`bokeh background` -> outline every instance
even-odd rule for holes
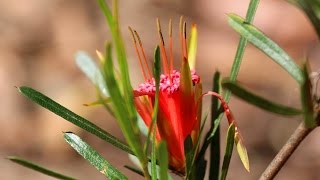
[[[131,180],[140,178],[123,168],[123,164],[130,164],[127,155],[80,129],[68,122],[28,100],[18,93],[15,86],[27,85],[35,88],[67,107],[99,125],[119,138],[123,138],[115,122],[102,107],[85,107],[81,104],[96,100],[95,89],[74,63],[74,54],[79,50],[87,51],[95,58],[95,49],[102,50],[105,41],[110,39],[110,34],[95,0],[40,0],[18,1],[1,0],[0,5],[0,90],[1,94],[0,109],[0,179],[52,179],[10,162],[5,157],[9,155],[21,156],[63,173],[82,179],[103,179],[105,178],[77,154],[63,140],[63,131],[74,131],[101,153],[106,159],[129,175]],[[163,33],[166,34],[168,20],[172,17],[174,25],[174,36],[178,37],[177,33],[179,17],[184,14],[190,27],[191,23],[197,23],[199,32],[197,66],[198,73],[202,76],[206,91],[210,90],[213,73],[218,69],[224,76],[228,76],[236,50],[239,37],[228,25],[226,14],[232,12],[245,16],[249,0],[236,1],[232,0],[142,0],[138,1],[122,0],[120,6],[121,27],[127,48],[133,87],[142,81],[137,60],[127,27],[131,26],[139,32],[149,59],[152,60],[153,49],[158,42],[155,19],[159,17],[162,22]],[[238,121],[249,152],[252,173],[247,173],[242,166],[236,152],[232,158],[228,179],[257,179],[300,122],[302,117],[289,118],[274,115],[254,107],[236,98],[232,98],[230,105]],[[313,71],[319,71],[319,47],[316,35],[309,21],[300,10],[282,0],[268,0],[260,3],[254,23],[258,27],[278,43],[300,64],[308,57]],[[299,108],[299,88],[286,72],[253,46],[248,45],[238,79],[251,90],[274,101]],[[277,179],[320,179],[320,151],[319,130],[315,130],[301,145],[277,177]],[[175,50],[176,64],[178,64],[180,50],[177,41]],[[226,136],[227,124],[224,120],[222,126],[222,137]],[[208,105],[209,99],[204,103]]]

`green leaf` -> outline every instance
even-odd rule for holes
[[[76,179],[53,171],[43,167],[42,166],[31,162],[21,158],[13,156],[10,156],[6,158],[10,160],[12,160],[11,161],[23,166],[41,173],[58,179],[65,180],[74,180]]]
[[[127,152],[131,154],[133,154],[132,150],[125,144],[110,134],[89,121],[66,108],[62,106],[48,97],[37,91],[33,89],[28,87],[23,86],[17,89],[24,95],[36,103],[49,110],[59,116],[70,122],[83,129],[95,135],[105,141],[113,145],[118,148]]]
[[[307,64],[304,64],[303,74],[304,72],[305,81],[301,87],[301,102],[303,110],[304,120],[305,126],[308,128],[315,128],[317,125],[317,123],[314,117],[314,109],[312,95],[312,86],[309,76],[308,64],[306,63]]]
[[[242,36],[241,36],[233,63],[230,74],[230,80],[234,82],[237,78],[238,74],[239,73],[242,60],[247,43],[247,39]],[[246,23],[250,24],[253,22],[256,11],[259,4],[260,0],[250,0],[250,2],[246,15]],[[206,141],[209,143],[206,143],[202,146],[201,151],[205,152],[205,151],[208,147],[217,130],[224,114],[220,111],[218,119],[215,122],[215,127],[209,132],[208,133],[206,137]],[[231,92],[227,90],[224,94],[224,98],[226,102],[229,102],[231,94]]]
[[[157,150],[156,145],[157,147],[156,136],[156,128],[158,112],[159,102],[159,96],[160,76],[160,71],[161,73],[160,64],[160,50],[158,45],[155,50],[154,57],[155,55],[154,64],[154,73],[156,88],[155,100],[153,113],[152,116],[152,125],[150,129],[150,131],[154,131],[152,133],[152,144],[151,163],[151,172],[152,176],[151,176],[153,180],[157,180],[157,166],[156,162]]]
[[[94,60],[85,52],[81,51],[80,51],[75,54],[76,65],[77,64],[79,68],[83,71],[92,82],[95,86],[97,86],[102,94],[106,97],[110,96],[109,95],[108,91],[101,72]]]
[[[186,178],[187,180],[190,176],[194,179],[195,177],[201,179],[205,176],[205,173],[207,162],[202,154],[200,157],[200,152],[198,155],[198,151],[200,146],[201,139],[206,122],[207,121],[208,113],[206,113],[204,119],[203,117],[202,123],[198,137],[198,138],[196,141],[196,145],[193,147],[191,155],[192,155],[192,162]],[[195,171],[194,169],[195,167]]]
[[[160,81],[161,67],[160,50],[159,46],[158,45],[155,49],[154,54],[154,73],[156,88],[155,100],[154,104],[154,108],[152,116],[152,122],[149,128],[149,133],[148,131],[147,139],[145,145],[145,153],[149,152],[148,151],[149,146],[151,138],[150,139],[151,135],[152,131],[151,131],[156,123],[158,113],[159,99],[159,89]]]
[[[126,103],[124,104],[127,108],[127,112],[130,119],[136,119],[136,111],[134,106],[132,88],[130,81],[129,74],[128,64],[127,62],[126,53],[119,26],[118,17],[118,4],[117,0],[113,0],[112,5],[113,5],[112,12],[106,3],[105,0],[98,0],[98,3],[102,11],[106,18],[106,21],[109,26],[115,47],[115,49],[119,66],[120,74],[120,79],[119,81],[121,86],[120,86],[123,91],[123,97]]]
[[[160,141],[159,145],[158,146],[158,155],[160,170],[160,179],[163,180],[168,180],[168,163],[169,165],[168,159],[168,155],[167,146],[165,141]]]
[[[156,128],[153,128],[152,144],[151,160],[151,176],[152,180],[156,180],[158,179],[157,176],[157,151],[156,147],[157,145],[155,136],[156,134]]]
[[[219,176],[220,166],[220,125],[218,122],[216,125],[215,121],[218,119],[219,115],[220,101],[216,98],[212,97],[211,104],[211,129],[215,128],[213,127],[215,126],[219,126],[217,129],[216,133],[214,134],[210,148],[210,154],[209,179],[214,180],[218,180]],[[213,78],[213,91],[216,92],[220,94],[221,92],[221,79],[220,72],[216,71]]]
[[[234,14],[229,14],[228,17],[229,17],[228,21],[230,26],[242,36],[244,37],[254,45],[257,47],[267,55],[270,57],[292,76],[300,85],[304,82],[304,77],[303,77],[301,69],[298,67],[290,56],[274,42],[255,27],[245,22],[246,21],[239,16]]]
[[[110,179],[128,179],[127,177],[122,174],[119,170],[114,167],[100,155],[99,155],[97,151],[96,151],[85,142],[80,139],[77,135],[73,134],[74,133],[66,132],[68,133],[64,133],[64,138],[67,142],[69,144],[85,159],[89,161],[93,166],[103,174],[107,176]]]
[[[190,135],[188,135],[185,140],[184,143],[184,147],[186,162],[186,171],[187,175],[189,174],[193,174],[190,172],[193,170],[192,167],[192,160],[194,153],[193,148],[193,144],[192,139]]]
[[[137,125],[137,116],[133,117],[129,112],[128,103],[122,95],[119,87],[115,78],[114,71],[114,67],[112,59],[111,48],[111,44],[107,42],[106,47],[106,52],[104,62],[104,66],[103,71],[110,96],[110,99],[113,106],[113,112],[120,127],[125,138],[132,149],[140,161],[145,165],[147,161],[147,159],[144,154],[142,148],[142,144],[140,138],[140,133],[139,129]]]
[[[238,83],[227,80],[222,82],[222,86],[232,92],[232,94],[249,103],[267,111],[282,115],[289,116],[299,115],[302,113],[301,110],[286,106],[272,102],[257,95],[250,92],[238,84]]]
[[[227,136],[227,142],[224,157],[223,163],[222,167],[220,180],[225,180],[228,172],[229,166],[231,160],[233,149],[235,133],[235,126],[233,123],[229,126]]]

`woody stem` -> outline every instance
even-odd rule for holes
[[[284,165],[291,156],[296,149],[300,144],[307,136],[313,129],[305,127],[304,122],[301,122],[300,124],[282,148],[263,173],[260,178],[260,180],[270,180],[274,178]]]

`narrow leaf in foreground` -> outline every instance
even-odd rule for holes
[[[96,151],[85,142],[81,140],[78,136],[72,133],[68,132],[64,134],[64,138],[67,142],[69,144],[85,159],[87,160],[97,169],[103,174],[107,176],[110,179],[127,179],[127,177],[122,174],[119,170],[114,167],[100,155],[99,155],[97,151]]]
[[[308,128],[315,128],[317,125],[317,123],[314,116],[314,109],[312,95],[312,86],[311,82],[309,78],[309,73],[307,61],[305,65],[304,63],[304,69],[303,69],[305,80],[305,81],[301,87],[301,102],[303,110],[304,120],[305,126]]]
[[[70,122],[83,129],[95,135],[105,141],[113,145],[118,148],[127,152],[131,154],[133,154],[132,150],[125,144],[110,134],[89,121],[66,108],[51,99],[43,94],[31,88],[23,86],[17,89],[24,95],[36,103],[49,110],[59,116]]]
[[[272,102],[257,95],[250,92],[238,84],[238,83],[226,80],[228,81],[222,81],[222,86],[230,91],[239,98],[249,103],[267,111],[282,115],[289,116],[299,115],[303,112],[301,110],[286,106]]]
[[[300,84],[304,83],[304,78],[301,70],[289,55],[274,42],[254,26],[247,23],[239,16],[234,14],[230,14],[228,15],[229,19],[229,25],[242,36],[244,37],[254,45],[257,47],[267,55],[270,57],[284,69]]]
[[[168,180],[168,163],[169,165],[168,157],[167,146],[165,141],[160,141],[159,145],[158,146],[158,157],[160,169],[160,179],[163,180]]]
[[[36,171],[47,175],[58,179],[65,180],[74,180],[76,179],[53,171],[43,167],[39,165],[26,160],[18,157],[12,156],[10,156],[6,158],[10,160],[12,160],[11,161],[23,166],[24,166],[28,168]]]
[[[237,129],[237,126],[235,129],[235,137],[234,137],[237,150],[239,156],[245,168],[249,173],[250,171],[250,167],[248,155],[247,151],[240,133]]]
[[[209,179],[216,180],[218,180],[219,176],[220,166],[220,124],[215,122],[218,118],[220,114],[219,112],[220,104],[219,100],[216,98],[212,97],[211,102],[211,127],[209,133],[208,131],[209,134],[214,127],[215,126],[219,126],[216,132],[213,137],[210,148],[210,164],[209,169],[210,167],[209,175]],[[221,79],[220,72],[216,71],[213,78],[213,91],[219,93],[220,95],[221,91]]]
[[[224,157],[221,173],[220,180],[225,180],[228,172],[228,170],[232,155],[235,135],[235,125],[233,123],[229,126],[227,134],[227,142]]]

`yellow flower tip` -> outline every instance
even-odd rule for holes
[[[239,132],[240,131],[236,131],[235,136],[235,142],[238,154],[245,168],[249,173],[250,171],[250,167],[248,155],[246,148],[243,142],[243,140]]]
[[[97,53],[98,58],[102,63],[104,59],[104,58],[103,54],[98,50],[96,50],[96,55]]]
[[[191,70],[195,69],[196,59],[197,43],[197,26],[196,24],[192,24],[191,30],[189,38],[189,42],[188,47],[189,50],[188,55],[188,59],[190,67]]]

